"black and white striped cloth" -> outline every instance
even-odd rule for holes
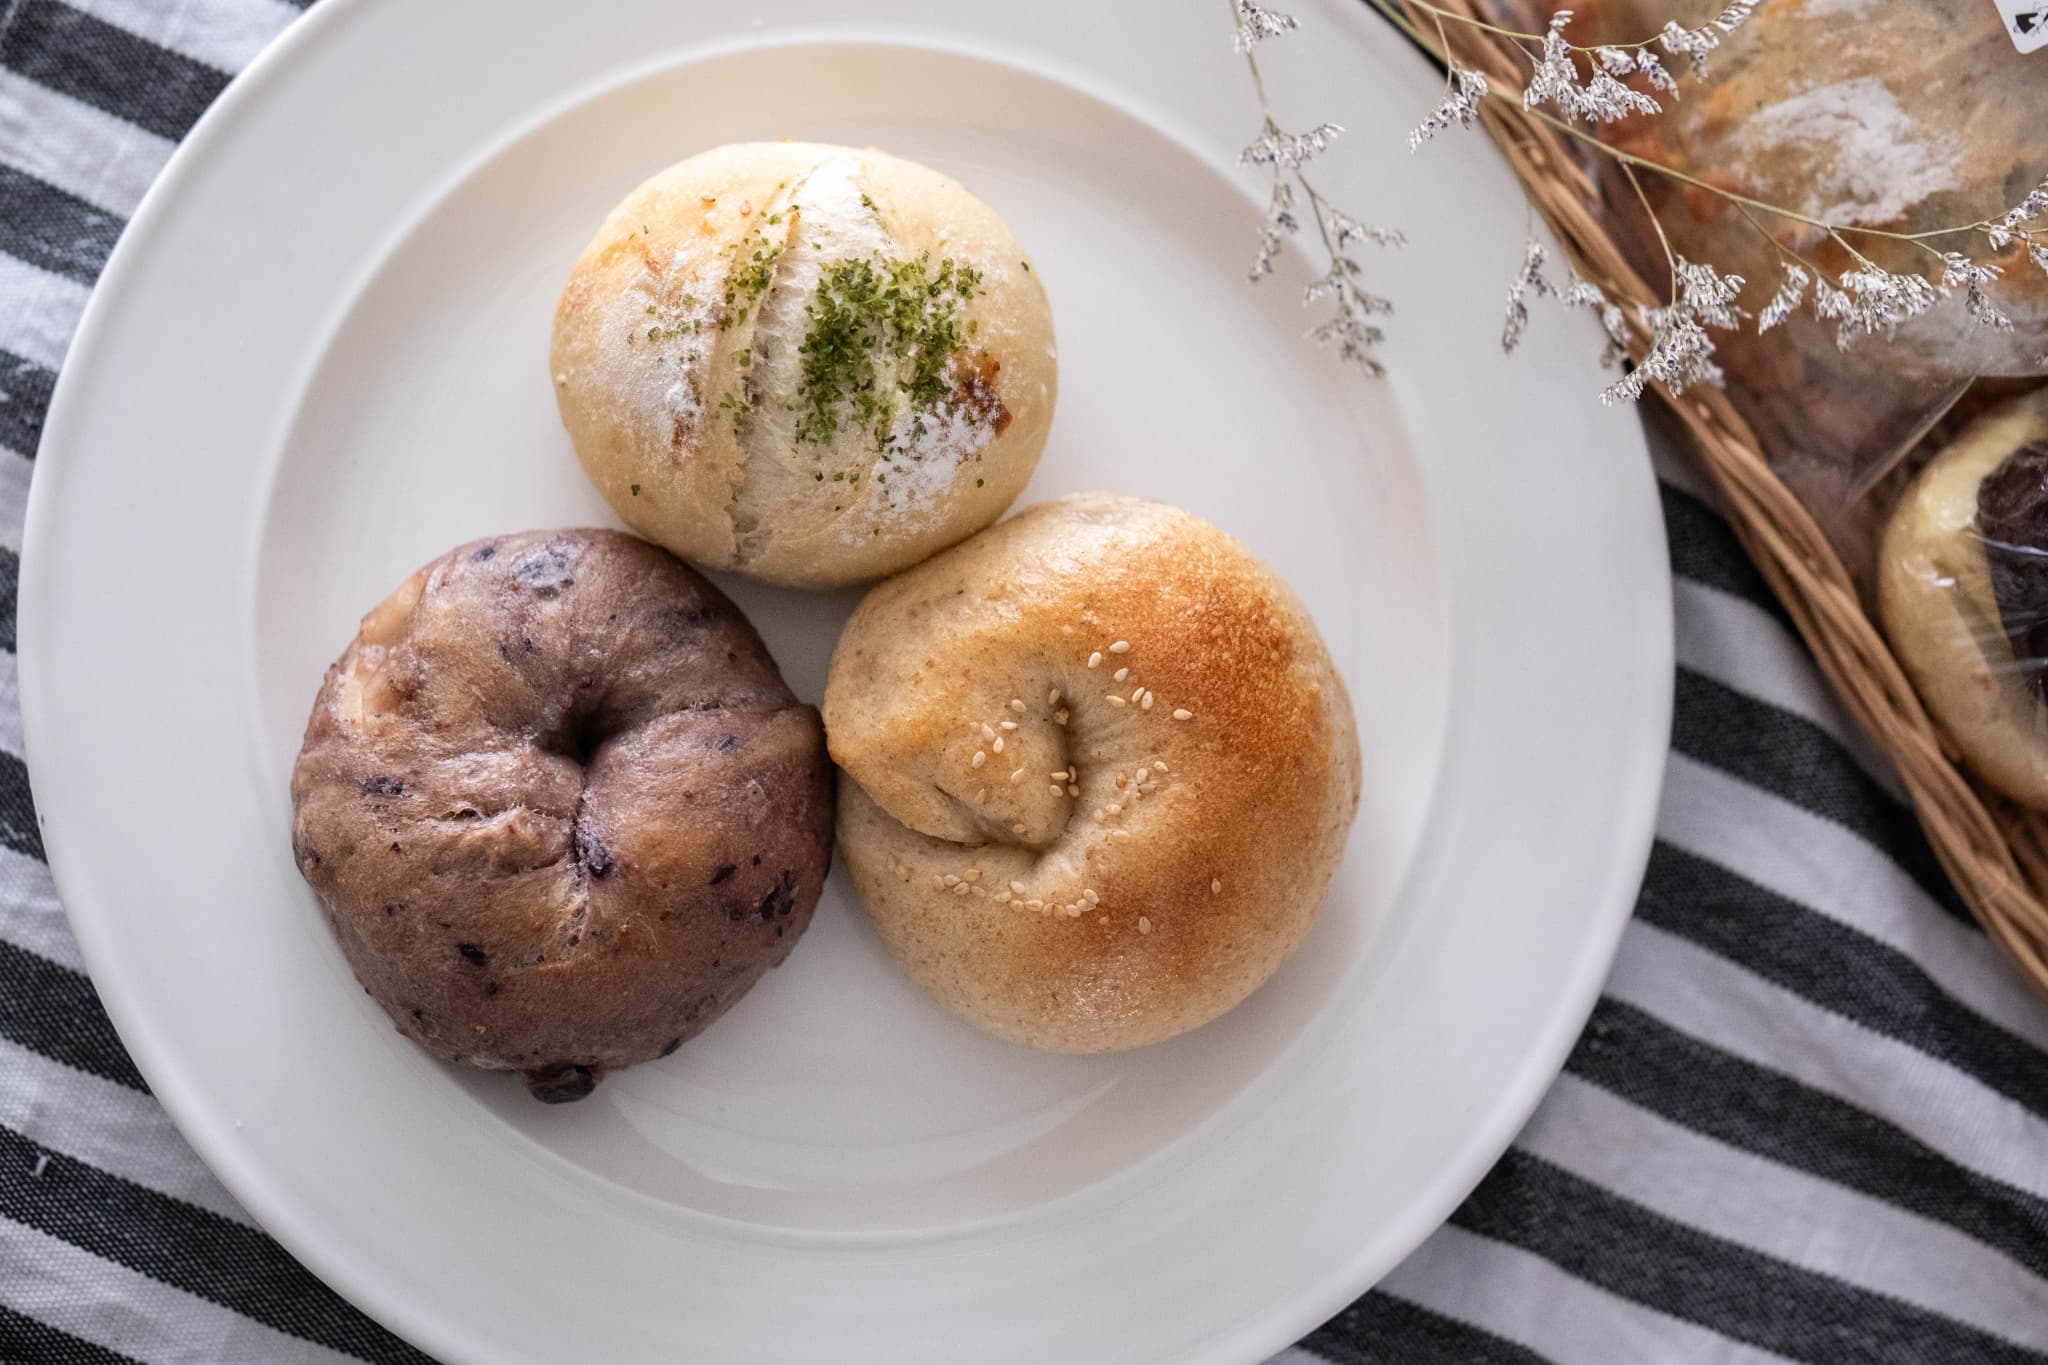
[[[1504,1362],[1573,1365],[2048,1361],[2048,1008],[2028,995],[1960,909],[1889,779],[1827,696],[1780,611],[1680,466],[1668,460],[1663,497],[1676,579],[1678,678],[1673,756],[1647,882],[1607,988],[1561,1079],[1509,1154],[1442,1230],[1382,1285],[1278,1359],[1286,1365]],[[81,306],[124,222],[184,131],[238,69],[298,13],[286,0],[0,0],[0,1361],[96,1364],[126,1360],[201,1365],[426,1360],[331,1294],[265,1237],[190,1153],[150,1097],[95,999],[54,897],[32,812],[15,690],[15,594],[23,503],[53,382]]]

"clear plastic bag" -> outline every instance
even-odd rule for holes
[[[2048,810],[2048,387],[1994,406],[1968,424],[1920,469],[1895,503],[1877,557],[1877,597],[1887,636],[1923,700],[1980,779],[2028,807]]]
[[[1741,328],[1712,333],[1734,404],[1756,431],[1774,470],[1817,517],[1857,576],[1866,583],[1902,460],[1978,377],[2048,375],[2048,275],[2017,238],[1996,249],[1982,231],[1910,241],[1858,232],[1838,233],[1757,207],[1769,203],[1822,223],[1907,235],[2000,218],[2048,175],[2048,54],[2018,54],[1987,0],[1767,0],[1710,51],[1703,77],[1667,56],[1678,94],[1648,90],[1665,108],[1590,130],[1619,149],[1680,173],[1684,180],[1639,170],[1640,198],[1615,159],[1589,147],[1583,164],[1603,199],[1603,214],[1643,278],[1660,285],[1670,276],[1663,243],[1642,207],[1646,198],[1674,254],[1747,281],[1738,302],[1751,316]],[[1799,271],[1835,287],[1866,266],[1939,279],[1951,250],[2002,272],[1980,292],[2011,321],[2010,328],[1987,327],[1960,289],[1916,317],[1871,336],[1814,314],[1815,280],[1781,324],[1760,333],[1754,318]],[[1566,36],[1579,45],[1641,42],[1672,21],[1697,26],[1719,9],[1649,0],[1483,0],[1480,11],[1506,27],[1541,32],[1559,7],[1576,10]]]

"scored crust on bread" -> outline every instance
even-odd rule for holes
[[[832,658],[824,707],[831,753],[843,770],[838,828],[841,857],[890,953],[941,1004],[996,1036],[1051,1051],[1092,1052],[1150,1044],[1205,1023],[1242,1001],[1301,942],[1316,918],[1358,805],[1360,759],[1348,695],[1314,626],[1287,586],[1234,540],[1184,511],[1137,498],[1095,493],[1043,503],[873,590],[854,613]]]
[[[996,519],[1030,478],[1050,425],[1056,390],[1052,319],[1041,282],[1000,217],[951,178],[880,152],[807,143],[754,143],[717,147],[650,178],[613,210],[574,266],[556,309],[550,362],[559,410],[588,476],[626,524],[691,561],[785,584],[824,586],[880,576],[914,563]]]

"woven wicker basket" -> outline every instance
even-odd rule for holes
[[[1717,488],[1728,519],[1764,578],[1785,607],[1839,698],[1893,762],[1935,852],[1970,910],[2036,990],[2048,997],[2048,819],[1972,785],[1860,601],[1849,573],[1812,515],[1769,468],[1755,434],[1720,390],[1698,385],[1681,396],[1656,390],[1680,423],[1691,454]],[[1616,303],[1658,305],[1664,301],[1637,273],[1601,218],[1599,195],[1561,134],[1504,101],[1488,100],[1481,109],[1483,122],[1580,275],[1600,285]],[[1460,34],[1459,55],[1501,89],[1520,88],[1527,58],[1510,42],[1476,30]],[[1640,357],[1650,341],[1631,311],[1631,351]],[[1479,17],[1470,0],[1438,0],[1448,9]],[[1407,11],[1419,33],[1433,31],[1427,16]]]

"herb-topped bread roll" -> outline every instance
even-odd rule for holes
[[[953,1012],[1000,1038],[1058,1052],[1093,1052],[1141,1046],[1189,1030],[1229,1010],[1268,978],[1314,924],[1359,801],[1360,759],[1348,694],[1314,625],[1285,584],[1234,540],[1184,511],[1140,499],[1096,493],[1041,504],[871,591],[848,623],[831,662],[824,707],[831,756],[842,766],[838,827],[840,854],[886,946],[917,983]]]
[[[1922,699],[1979,776],[2021,804],[2048,811],[2048,388],[2025,395],[1973,423],[1922,471],[1893,514],[1880,551],[1879,598],[1886,633]]]
[[[588,476],[627,524],[689,560],[778,583],[823,587],[883,575],[917,562],[995,520],[1027,482],[1045,442],[1056,395],[1051,315],[1037,275],[999,217],[950,178],[882,153],[812,143],[725,145],[649,179],[615,208],[576,264],[556,309],[551,358],[559,409]]]

